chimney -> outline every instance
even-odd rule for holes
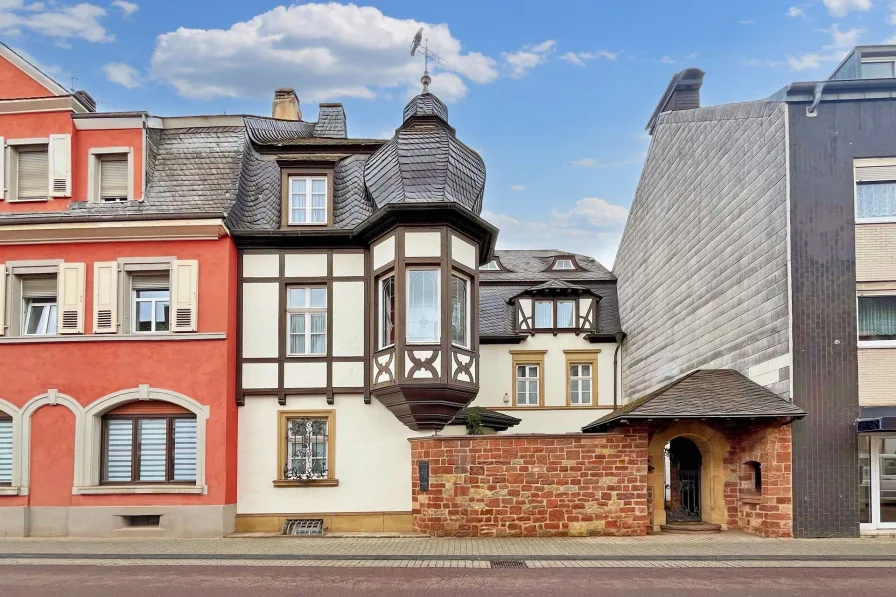
[[[646,128],[652,134],[654,128],[660,114],[666,112],[695,109],[700,108],[700,92],[705,74],[702,70],[695,68],[689,68],[674,75],[653,114]]]
[[[272,117],[279,119],[299,121],[302,117],[298,96],[293,88],[280,88],[276,89],[272,107]]]

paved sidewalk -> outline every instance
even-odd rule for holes
[[[474,539],[339,537],[301,538],[291,537],[204,539],[94,539],[52,538],[0,539],[0,561],[44,560],[114,560],[269,561],[410,561],[471,562],[496,560],[610,562],[667,561],[715,562],[732,561],[816,561],[835,562],[839,561],[896,562],[896,538],[787,540],[765,539],[741,533],[728,532],[717,535],[690,536],[684,535],[655,535],[637,538],[478,538]]]

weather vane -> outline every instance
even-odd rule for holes
[[[425,67],[423,76],[420,81],[423,85],[423,93],[429,93],[428,87],[431,81],[428,70],[429,59],[440,65],[445,66],[444,60],[439,56],[428,49],[428,38],[423,39],[423,27],[421,27],[414,36],[412,43],[410,52],[411,56],[415,56],[418,50],[422,47],[425,60]]]

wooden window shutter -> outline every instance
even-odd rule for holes
[[[48,164],[48,152],[43,150],[18,152],[17,193],[17,199],[46,199],[48,195],[48,184],[47,180]]]
[[[59,334],[82,334],[84,330],[85,267],[85,263],[64,263],[60,265],[57,300],[58,304],[57,330]]]
[[[71,135],[63,134],[54,134],[49,137],[49,180],[51,197],[71,197]]]
[[[115,333],[117,329],[118,287],[118,269],[117,262],[94,262],[93,294],[93,333]]]
[[[0,201],[4,200],[6,196],[6,155],[5,137],[0,136]]]
[[[172,265],[171,276],[171,308],[173,315],[173,320],[171,328],[172,332],[192,332],[197,331],[198,309],[198,260],[175,260]]]
[[[128,160],[127,155],[117,156],[101,159],[99,164],[100,170],[100,200],[103,202],[123,201],[128,199]]]
[[[5,298],[6,296],[6,288],[7,284],[6,277],[6,268],[5,264],[0,264],[0,336],[5,335],[5,328],[6,324],[5,320],[6,304]]]

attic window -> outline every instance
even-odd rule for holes
[[[499,271],[501,269],[496,260],[492,260],[479,268],[482,271]]]
[[[575,270],[576,268],[572,260],[570,259],[557,259],[554,264],[552,270]]]
[[[862,60],[861,71],[861,79],[895,78],[896,74],[896,55],[876,58],[866,58]]]

